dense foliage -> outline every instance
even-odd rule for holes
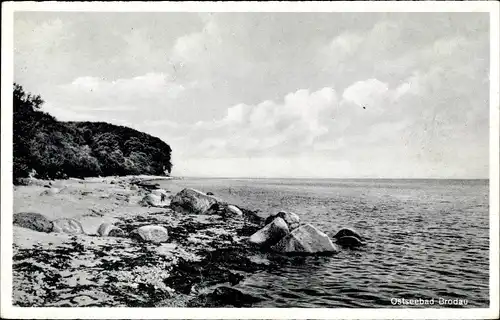
[[[26,177],[32,172],[36,172],[36,177],[43,178],[54,178],[140,174],[163,175],[171,171],[171,147],[160,139],[133,129],[101,122],[60,122],[50,115],[40,110],[44,102],[40,96],[26,93],[20,85],[14,83],[13,120],[13,169],[14,179]]]

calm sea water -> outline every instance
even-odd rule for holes
[[[176,192],[185,187],[194,187],[206,192],[211,191],[216,195],[233,203],[251,209],[259,209],[270,214],[282,210],[289,210],[299,214],[303,222],[311,223],[332,237],[341,227],[353,227],[368,239],[368,245],[361,250],[345,250],[331,257],[313,257],[296,260],[273,272],[261,272],[251,275],[238,286],[243,291],[265,298],[257,307],[392,307],[391,298],[422,299],[435,299],[435,307],[451,307],[438,304],[438,299],[467,299],[467,307],[489,307],[489,197],[487,180],[316,180],[294,179],[185,179],[164,182],[164,187]]]

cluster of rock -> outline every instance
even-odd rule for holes
[[[276,214],[269,216],[264,223],[264,227],[253,234],[248,239],[250,243],[264,249],[286,254],[309,254],[334,253],[339,251],[338,246],[356,247],[364,244],[360,235],[351,229],[342,229],[334,236],[335,244],[327,235],[310,224],[301,224],[299,216],[292,212],[281,211]],[[169,207],[177,212],[188,214],[218,215],[224,218],[240,217],[244,216],[243,211],[235,205],[229,204],[216,197],[191,188],[186,188],[172,197],[169,191],[158,188],[158,184],[136,183],[137,186],[147,190],[147,194],[138,203],[143,206],[162,207]],[[62,218],[51,221],[41,214],[32,212],[22,212],[14,215],[14,224],[23,227],[42,232],[52,232],[74,234],[85,234],[80,222],[70,218]],[[164,226],[156,225],[145,225],[130,232],[129,237],[140,240],[157,243],[168,242],[168,231]],[[98,236],[117,237],[127,237],[126,232],[110,223],[102,223],[97,231]]]
[[[266,219],[264,227],[249,237],[249,242],[262,248],[271,250],[276,252],[294,254],[305,254],[334,253],[339,251],[337,244],[342,246],[355,247],[363,245],[361,238],[356,232],[351,229],[342,229],[333,237],[337,240],[335,244],[327,235],[310,224],[301,224],[299,216],[291,212],[280,211],[276,214],[271,216]]]
[[[72,234],[85,234],[83,227],[79,221],[71,218],[60,218],[52,221],[40,213],[30,212],[20,212],[13,215],[13,224],[22,227],[41,232],[51,233],[49,232]],[[168,239],[168,231],[163,226],[153,225],[145,225],[147,226],[142,226],[132,231],[129,236],[135,239],[157,243],[166,242]],[[97,235],[104,237],[127,237],[126,233],[121,229],[114,225],[109,223],[102,223],[97,230]]]
[[[135,184],[149,192],[139,201],[139,205],[153,207],[171,207],[178,212],[196,214],[206,214],[210,215],[215,214],[225,217],[236,216],[243,216],[242,212],[238,207],[226,203],[214,197],[197,190],[188,188],[184,189],[173,197],[171,196],[170,192],[163,189],[158,189],[156,184],[149,185],[145,183],[139,183]],[[40,213],[30,212],[20,212],[13,215],[13,223],[18,226],[41,232],[49,232],[73,234],[85,234],[84,230],[81,224],[78,220],[69,218],[60,218],[52,221]],[[142,226],[132,231],[127,235],[123,230],[112,224],[108,223],[102,223],[97,230],[98,235],[104,237],[130,237],[138,240],[156,243],[167,242],[169,238],[167,229],[163,226],[157,225],[150,225]],[[51,188],[43,192],[41,195],[56,194],[61,190],[55,188]]]
[[[45,233],[54,232],[60,233],[77,234],[84,233],[83,228],[80,222],[74,219],[68,218],[60,218],[52,221],[47,218],[43,215],[39,213],[31,212],[22,212],[14,214],[13,219],[13,224],[22,227],[30,229],[41,232],[47,232]]]

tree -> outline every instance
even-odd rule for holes
[[[21,85],[14,84],[14,162],[14,179],[25,177],[34,169],[41,178],[78,177],[105,175],[148,174],[162,175],[166,169],[171,170],[171,149],[169,145],[157,138],[133,129],[102,122],[61,122],[41,110],[43,99],[38,95],[33,95],[25,92]]]

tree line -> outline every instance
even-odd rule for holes
[[[36,178],[49,179],[72,177],[80,178],[93,176],[130,175],[140,174],[161,175],[170,174],[172,167],[170,146],[158,138],[130,128],[102,122],[63,122],[40,110],[44,102],[40,95],[34,95],[25,91],[21,85],[15,83],[13,97],[13,169],[14,181],[35,174]]]

